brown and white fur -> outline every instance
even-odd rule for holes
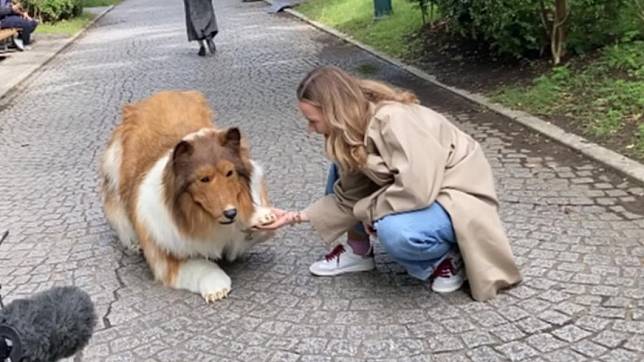
[[[261,169],[258,164],[250,159],[248,148],[244,143],[237,128],[217,129],[212,122],[213,114],[204,97],[198,92],[163,91],[139,102],[124,106],[122,121],[114,131],[103,158],[101,170],[102,189],[105,214],[123,244],[130,248],[140,248],[156,279],[173,288],[190,290],[201,295],[209,302],[225,298],[231,289],[231,279],[212,259],[235,259],[253,245],[272,236],[270,232],[253,230],[251,226],[271,222],[274,218],[271,212]]]

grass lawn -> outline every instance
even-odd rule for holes
[[[53,23],[44,23],[37,26],[35,33],[38,34],[72,35],[80,30],[91,21],[94,17],[94,15],[85,12],[78,17]]]
[[[72,35],[79,31],[93,19],[95,16],[87,12],[83,12],[80,16],[74,18],[52,23],[47,22],[39,25],[34,33],[41,34]],[[121,0],[83,0],[83,8],[94,7],[103,7],[118,4]]]
[[[422,27],[422,14],[409,0],[392,0],[393,15],[378,21],[374,21],[374,0],[311,0],[298,6],[296,10],[317,21],[335,28],[351,36],[355,39],[394,56],[403,56],[410,45],[406,38]]]

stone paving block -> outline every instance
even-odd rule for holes
[[[460,335],[464,342],[467,348],[470,349],[484,345],[490,345],[498,343],[498,339],[494,337],[489,333],[480,331],[471,331],[469,332],[465,332]]]
[[[508,324],[496,327],[495,327],[490,330],[491,333],[496,336],[503,341],[507,342],[523,338],[526,334],[512,324]]]
[[[568,325],[554,330],[552,333],[559,338],[570,343],[578,341],[591,335],[591,333],[580,328],[574,325]]]
[[[541,332],[547,330],[551,328],[551,324],[548,323],[533,317],[529,317],[519,321],[515,324],[524,332],[528,334],[533,334]]]
[[[539,354],[539,352],[528,345],[522,342],[514,341],[497,347],[497,349],[503,353],[505,357],[512,361],[522,360],[537,357]]]
[[[276,351],[272,356],[270,360],[272,362],[294,362],[299,360],[300,359],[300,355],[298,354],[285,351]]]
[[[575,324],[583,329],[596,332],[596,331],[600,331],[605,329],[611,322],[610,320],[602,318],[598,318],[593,316],[583,316],[577,320]]]
[[[632,337],[624,344],[624,348],[635,352],[643,353],[644,351],[644,336],[638,335],[633,337]]]
[[[450,319],[441,321],[441,324],[446,328],[448,332],[455,333],[461,333],[467,331],[472,330],[476,328],[472,323],[464,319],[459,318],[457,319]]]
[[[621,320],[617,320],[613,325],[613,330],[621,332],[625,332],[631,334],[644,334],[644,321],[637,321]]]
[[[445,334],[441,334],[427,339],[429,350],[435,353],[450,351],[459,350],[463,348],[463,344],[459,338],[455,336]]]
[[[600,358],[601,361],[622,362],[634,361],[638,360],[638,354],[633,352],[622,349],[615,349],[608,352],[601,357]]]
[[[476,348],[467,353],[468,357],[474,362],[495,362],[502,361],[505,359],[501,355],[493,349],[484,345],[483,347]]]
[[[301,361],[312,362],[325,362],[333,360],[329,357],[318,355],[304,355],[302,356],[301,357]]]
[[[531,346],[543,353],[544,353],[556,350],[566,346],[566,342],[563,341],[554,337],[550,334],[546,333],[532,335],[526,338],[526,342]]]
[[[596,358],[600,356],[605,353],[608,349],[600,345],[588,340],[583,340],[572,345],[571,347],[576,351],[582,354],[591,358]]]
[[[571,321],[570,317],[564,314],[554,311],[546,311],[538,315],[538,318],[552,325],[559,326],[563,325]]]
[[[609,348],[615,348],[623,342],[628,339],[629,335],[624,333],[611,331],[612,330],[605,330],[592,339],[593,341]]]
[[[555,362],[569,362],[586,361],[587,358],[580,354],[574,351],[568,350],[563,350],[559,351],[549,352],[545,357],[547,360]]]

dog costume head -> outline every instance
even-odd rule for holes
[[[231,128],[221,131],[217,131],[213,129],[205,129],[185,138],[176,145],[172,153],[172,171],[175,177],[175,194],[182,203],[190,202],[198,205],[202,212],[202,217],[208,217],[222,225],[227,225],[239,221],[243,222],[249,218],[253,210],[253,206],[250,194],[250,179],[252,170],[246,149],[242,145],[241,135],[238,128]]]

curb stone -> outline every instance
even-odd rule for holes
[[[544,135],[592,159],[618,171],[634,179],[640,183],[644,183],[644,164],[604,147],[594,143],[580,136],[566,131],[555,125],[523,111],[519,111],[508,108],[498,103],[493,102],[485,96],[450,86],[438,81],[435,77],[411,65],[406,64],[371,47],[360,42],[345,34],[309,18],[293,9],[288,8],[284,11],[307,23],[370,53],[377,57],[437,86],[453,93],[469,101],[491,110],[509,119]],[[272,5],[274,0],[263,0]]]
[[[63,39],[60,43],[53,46],[53,49],[46,53],[44,56],[36,58],[36,61],[31,64],[16,77],[10,78],[8,82],[0,86],[0,99],[2,99],[11,91],[54,58],[58,54],[65,49],[106,14],[114,8],[114,5],[110,5],[95,16],[92,20],[76,33],[70,37]]]

